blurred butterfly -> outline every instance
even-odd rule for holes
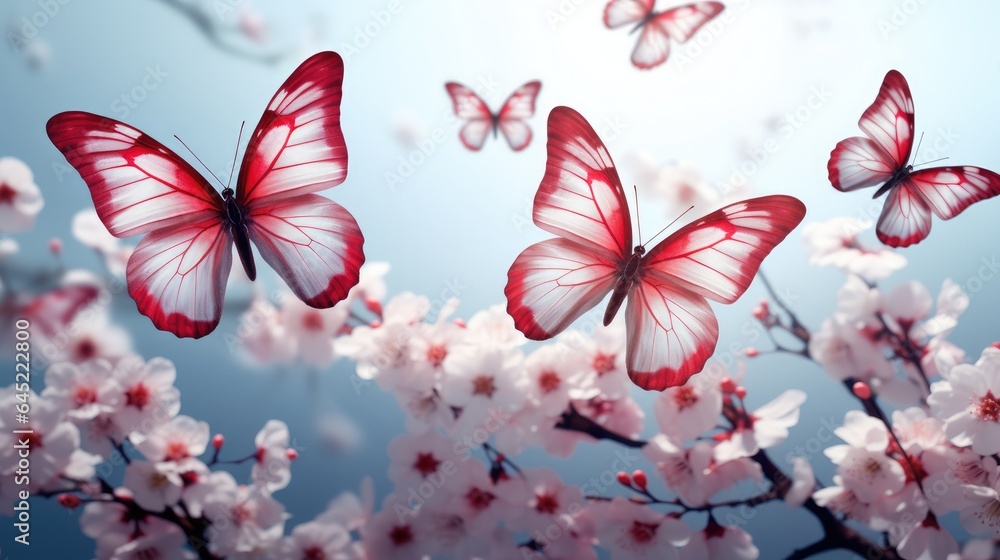
[[[611,293],[603,324],[611,323],[626,298],[627,372],[634,383],[646,390],[660,390],[684,384],[691,376],[701,371],[716,347],[719,334],[716,318],[706,299],[732,304],[747,290],[763,259],[801,222],[806,210],[801,202],[789,196],[774,195],[737,202],[705,216],[676,231],[647,252],[644,245],[632,246],[632,225],[625,193],[610,154],[589,123],[573,109],[559,106],[549,114],[546,171],[534,200],[533,220],[537,226],[559,237],[529,246],[511,265],[506,286],[507,310],[518,330],[531,340],[546,340],[558,334]]]
[[[890,247],[905,247],[919,242],[928,236],[931,228],[931,211],[943,220],[955,217],[972,204],[1000,194],[1000,176],[991,171],[971,166],[938,167],[914,171],[915,164],[908,164],[913,146],[914,126],[914,107],[908,84],[900,72],[893,70],[887,73],[875,102],[865,111],[858,124],[867,137],[854,137],[841,141],[832,152],[828,165],[829,178],[835,189],[846,192],[882,184],[872,198],[888,195],[876,227],[878,239]]]
[[[665,62],[669,56],[671,39],[680,43],[686,43],[703,26],[724,11],[724,5],[718,2],[697,2],[669,9],[662,12],[654,12],[655,0],[611,0],[606,6],[604,14],[604,23],[608,28],[613,29],[627,25],[635,25],[630,33],[641,29],[640,37],[631,57],[633,65],[641,69],[651,69]]]
[[[452,100],[454,113],[458,118],[466,121],[458,133],[462,142],[469,150],[476,151],[480,150],[491,131],[495,138],[498,130],[502,132],[513,151],[521,151],[529,145],[532,138],[532,132],[525,120],[533,116],[535,111],[535,101],[541,87],[540,81],[532,81],[521,86],[508,97],[498,113],[493,114],[484,101],[471,89],[461,84],[453,82],[446,83],[445,87]]]
[[[48,136],[89,186],[98,216],[113,236],[124,237],[146,234],[129,259],[126,270],[128,290],[140,312],[150,318],[155,326],[181,337],[200,338],[215,329],[220,320],[234,243],[247,276],[255,280],[256,270],[251,242],[301,300],[315,308],[327,308],[344,299],[359,279],[359,269],[364,260],[362,234],[352,215],[340,205],[314,193],[341,184],[347,175],[347,150],[339,123],[344,63],[337,53],[323,52],[310,57],[291,74],[269,103],[249,142],[240,168],[235,191],[227,186],[220,195],[191,165],[151,137],[124,123],[82,111],[56,114],[47,124]]]

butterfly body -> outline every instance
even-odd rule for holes
[[[347,149],[340,126],[340,102],[342,97],[343,59],[335,52],[324,52],[311,56],[290,75],[270,101],[250,139],[234,187],[219,192],[185,160],[153,138],[123,122],[78,110],[54,115],[47,124],[48,136],[88,185],[97,214],[112,235],[120,237],[143,235],[126,267],[127,289],[141,314],[148,316],[156,327],[180,337],[201,338],[214,330],[220,321],[234,247],[249,279],[257,278],[253,247],[301,301],[315,308],[329,308],[346,297],[359,278],[364,238],[353,216],[343,207],[316,193],[341,184],[347,175]]]
[[[642,260],[645,253],[645,248],[641,245],[635,247],[633,253],[621,268],[621,271],[613,289],[603,320],[604,327],[610,325],[623,303],[635,284],[642,267]]]
[[[240,205],[235,195],[235,191],[227,186],[222,192],[223,201],[225,206],[224,219],[233,238],[241,263],[248,278],[253,282],[256,278],[256,267],[253,255],[249,232],[249,221],[244,210]]]

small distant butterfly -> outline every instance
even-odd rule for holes
[[[610,154],[590,124],[572,108],[556,107],[549,115],[546,171],[534,199],[533,220],[538,227],[559,237],[528,246],[515,260],[509,270],[506,288],[507,310],[518,330],[531,340],[546,340],[556,335],[611,294],[604,318],[605,326],[612,321],[626,299],[626,371],[635,384],[647,390],[660,390],[684,384],[691,376],[701,371],[714,351],[719,335],[717,320],[706,299],[732,304],[746,291],[765,257],[804,219],[805,207],[795,198],[778,194],[733,203],[686,225],[647,251],[644,245],[632,246],[632,224],[626,196]]]
[[[156,327],[180,337],[201,338],[215,329],[220,320],[225,290],[232,264],[233,244],[248,277],[255,280],[256,270],[251,241],[298,298],[314,308],[327,308],[344,299],[359,279],[359,270],[364,260],[362,234],[352,215],[341,206],[315,193],[341,184],[347,174],[347,151],[340,124],[344,62],[336,52],[322,52],[309,58],[293,72],[273,97],[251,137],[239,171],[235,191],[227,186],[220,195],[190,164],[150,136],[120,121],[84,112],[67,112],[52,116],[47,125],[48,136],[89,186],[98,216],[113,236],[126,237],[145,234],[125,267],[128,290],[140,312],[150,318]]]
[[[931,228],[931,212],[944,220],[955,217],[972,204],[1000,194],[1000,176],[989,170],[968,166],[938,167],[914,171],[914,164],[908,164],[913,146],[914,128],[914,106],[909,87],[901,73],[892,69],[886,76],[875,101],[864,113],[858,124],[867,137],[854,137],[841,141],[832,152],[828,165],[829,178],[835,189],[845,192],[881,184],[873,198],[888,194],[876,229],[878,238],[890,247],[904,247],[918,243],[927,237]]]
[[[671,40],[683,43],[692,38],[701,27],[720,14],[724,9],[724,5],[718,2],[697,2],[669,9],[662,12],[654,12],[655,0],[611,0],[606,6],[604,14],[604,22],[607,27],[612,29],[628,25],[635,25],[630,33],[641,29],[640,37],[631,57],[633,65],[641,69],[651,69],[665,62],[669,58]]]
[[[476,151],[480,150],[491,132],[495,138],[498,130],[502,132],[513,151],[521,151],[529,145],[532,138],[532,131],[525,121],[534,115],[536,98],[541,88],[540,81],[532,81],[521,86],[510,95],[498,112],[494,114],[482,99],[471,89],[461,84],[453,82],[446,83],[445,87],[452,100],[454,113],[458,118],[466,121],[458,133],[462,142],[469,150]]]

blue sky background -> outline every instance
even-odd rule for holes
[[[809,209],[806,222],[859,213],[870,205],[869,195],[836,193],[827,180],[826,161],[835,142],[859,133],[856,124],[890,67],[904,72],[915,95],[917,131],[926,133],[925,150],[945,131],[956,138],[946,151],[952,162],[1000,169],[1000,136],[995,108],[1000,61],[994,23],[1000,20],[1000,4],[984,1],[757,0],[728,2],[730,16],[705,33],[700,54],[675,45],[673,62],[644,73],[628,63],[635,36],[603,28],[601,0],[511,0],[496,3],[397,0],[401,9],[382,26],[373,14],[390,4],[384,0],[255,2],[273,24],[273,45],[300,48],[271,66],[219,51],[180,13],[157,0],[100,3],[68,2],[37,31],[52,53],[48,66],[39,72],[8,44],[0,50],[0,156],[15,156],[30,164],[47,203],[32,233],[18,235],[23,259],[44,262],[49,237],[66,239],[68,264],[97,270],[98,259],[77,246],[70,233],[70,217],[93,203],[77,174],[57,175],[52,164],[65,162],[45,136],[45,121],[59,111],[78,109],[121,118],[182,153],[172,134],[180,135],[216,172],[228,172],[239,122],[254,125],[277,86],[310,53],[331,48],[346,55],[343,124],[350,156],[347,182],[326,194],[352,211],[365,233],[367,260],[391,262],[390,294],[409,290],[435,299],[450,282],[462,285],[460,317],[502,302],[507,267],[525,246],[548,236],[524,221],[544,168],[545,117],[552,106],[569,105],[585,115],[605,139],[627,185],[638,181],[625,156],[643,150],[662,163],[683,159],[697,165],[712,185],[721,185],[769,138],[779,147],[750,177],[754,194],[787,193],[801,198]],[[141,355],[166,357],[176,362],[184,414],[209,422],[213,431],[226,433],[228,452],[250,451],[253,436],[270,417],[286,420],[301,452],[290,486],[277,495],[293,516],[290,525],[311,519],[341,490],[355,489],[363,475],[373,475],[380,500],[389,490],[385,444],[404,427],[395,400],[372,384],[357,392],[351,382],[353,364],[343,361],[312,379],[302,371],[250,371],[227,350],[226,335],[234,333],[238,309],[232,309],[216,332],[201,341],[181,340],[153,328],[126,296],[118,296],[113,317],[130,331]],[[887,283],[918,279],[935,294],[949,276],[964,287],[998,251],[1000,201],[987,201],[949,222],[935,221],[930,239],[904,252],[911,264]],[[513,154],[502,141],[489,141],[480,154],[461,147],[443,82],[495,83],[484,95],[494,108],[516,87],[531,79],[543,80],[531,147]],[[763,404],[787,388],[803,388],[810,397],[788,443],[773,452],[781,466],[787,453],[816,435],[824,422],[839,424],[851,400],[818,368],[791,357],[767,357],[748,363],[749,405]],[[843,277],[835,270],[810,267],[797,231],[764,264],[777,289],[796,295],[795,310],[813,328],[832,312]],[[80,534],[77,514],[36,498],[30,554],[11,548],[11,527],[0,523],[0,550],[12,558],[84,558],[94,544]],[[764,558],[780,557],[820,536],[813,518],[772,503],[747,523]],[[985,281],[951,339],[974,357],[1000,335],[997,328],[1000,283]],[[610,467],[614,445],[585,445],[568,461],[529,451],[517,461],[523,465],[551,464],[568,480],[582,483]],[[316,438],[316,416],[331,406],[352,417],[364,431],[363,445],[349,455],[330,454]],[[399,120],[416,121],[434,149],[403,183],[390,186],[385,179],[413,149],[395,138]],[[761,344],[740,335],[752,307],[765,293],[757,282],[741,302],[716,307],[722,332],[720,343]],[[166,75],[126,117],[113,103],[141,83],[150,67]],[[14,28],[43,9],[38,1],[18,0],[0,6],[0,21]],[[643,227],[654,232],[675,217],[659,198],[642,195]],[[774,122],[797,110],[803,122],[790,134]],[[828,482],[833,468],[819,454],[812,460],[820,479]],[[653,434],[652,395],[637,395],[647,414],[647,435]],[[355,41],[366,25],[379,31],[365,46]],[[274,288],[280,282],[269,272],[259,280]]]

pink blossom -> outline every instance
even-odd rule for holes
[[[214,489],[205,497],[204,512],[205,518],[212,522],[212,527],[207,533],[209,548],[214,554],[226,556],[242,552],[249,552],[276,545],[283,534],[285,516],[284,507],[272,498],[268,492],[255,486],[240,486],[228,472],[213,472],[209,479]]]
[[[132,491],[134,501],[141,507],[152,512],[162,512],[166,507],[175,505],[180,500],[183,483],[175,465],[170,463],[155,463],[147,461],[135,460],[126,467],[123,486]]]
[[[691,448],[685,448],[661,433],[654,437],[643,449],[643,453],[654,465],[669,487],[678,494],[684,503],[693,506],[706,505],[712,496],[744,480],[750,479],[758,481],[762,480],[762,472],[759,464],[747,458],[738,458],[725,461],[714,460],[712,447],[704,442],[695,443]]]
[[[776,398],[752,412],[738,418],[736,426],[717,437],[718,443],[715,448],[715,457],[717,461],[722,462],[741,457],[751,457],[761,449],[766,449],[783,443],[788,438],[788,429],[798,423],[800,406],[806,401],[806,395],[800,390],[787,390]]]
[[[811,496],[815,489],[816,481],[812,467],[807,459],[800,457],[793,457],[792,462],[791,485],[787,491],[784,500],[788,506],[794,508],[801,507]]]
[[[188,458],[202,455],[206,450],[210,437],[209,425],[202,421],[197,421],[190,417],[181,415],[176,417],[165,423],[157,425],[146,433],[132,432],[130,439],[137,449],[148,459],[152,461],[180,461]]]
[[[714,428],[719,421],[722,411],[722,394],[717,383],[689,383],[684,385],[668,389],[659,395],[654,402],[654,411],[660,430],[670,437],[681,439],[693,439]]]
[[[78,365],[70,362],[55,363],[46,370],[46,386],[41,395],[50,399],[66,412],[68,418],[77,422],[90,420],[103,413],[110,413],[118,407],[121,399],[121,389],[117,381],[112,375],[112,367],[107,361],[97,360]]]
[[[1000,349],[986,348],[975,365],[963,364],[954,367],[947,375],[946,380],[933,383],[932,392],[928,400],[932,413],[944,422],[945,433],[952,443],[959,446],[971,446],[973,450],[981,455],[990,455],[1000,452]]]
[[[941,528],[933,514],[930,514],[923,522],[919,524],[899,541],[897,549],[901,557],[907,560],[928,560],[945,559],[958,552],[958,546],[951,534],[946,530]]]
[[[617,496],[609,503],[596,503],[591,506],[597,528],[597,536],[601,547],[609,551],[613,560],[675,560],[680,558],[678,550],[690,541],[692,532],[688,525],[676,518],[662,514],[648,507],[633,503]]]
[[[689,544],[681,552],[680,557],[684,560],[754,560],[759,557],[759,550],[753,543],[751,536],[746,532],[738,528],[732,527],[724,527],[718,524],[713,517],[709,517],[708,523],[705,529],[694,533]]]
[[[811,252],[810,263],[819,266],[832,265],[847,274],[856,274],[869,281],[883,280],[907,265],[907,259],[896,252],[886,248],[873,249],[861,244],[857,239],[858,234],[871,227],[871,223],[866,223],[856,218],[838,217],[822,222],[815,222],[804,225],[802,232],[803,240]]]
[[[905,474],[902,467],[897,460],[887,455],[889,440],[888,430],[882,422],[860,411],[852,410],[845,415],[844,425],[835,429],[836,435],[846,442],[846,445],[836,445],[826,449],[825,453],[838,467],[838,473],[842,479],[843,484],[862,500],[868,503],[883,495],[897,492],[902,489],[905,482]]]
[[[37,395],[32,391],[15,393],[13,385],[0,390],[0,410],[4,411],[0,419],[0,473],[11,478],[18,467],[19,455],[17,445],[24,443],[30,448],[30,483],[27,488],[33,492],[43,487],[68,467],[74,452],[80,447],[80,435],[76,426],[65,419],[64,411],[57,403]],[[30,407],[27,423],[14,423],[15,406],[25,400],[15,395],[25,395]],[[14,434],[11,430],[22,430],[30,432]]]
[[[25,163],[15,157],[1,157],[0,162],[0,233],[14,233],[31,229],[34,224],[35,217],[45,205],[40,191],[34,180],[33,173]]]
[[[287,425],[283,422],[278,420],[269,420],[255,437],[255,459],[251,471],[251,478],[257,485],[269,492],[273,492],[287,487],[291,479],[290,465],[291,461],[288,454],[290,436]]]

